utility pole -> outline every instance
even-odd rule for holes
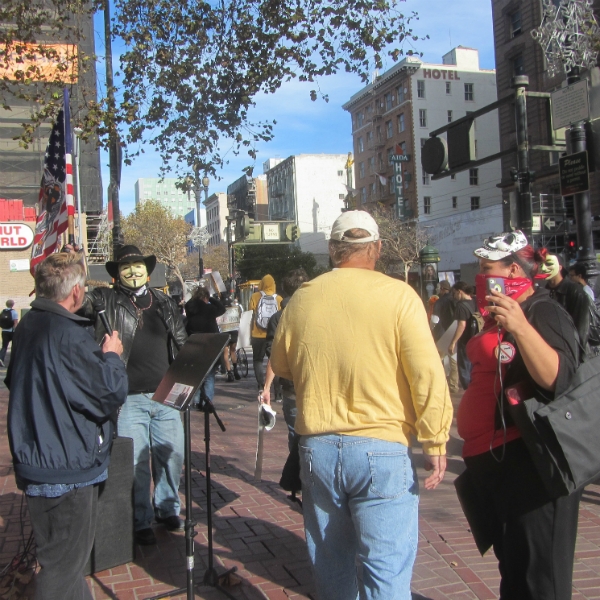
[[[112,47],[110,13],[110,5],[109,0],[105,0],[104,7],[105,49],[108,115],[109,141],[109,162],[110,182],[108,188],[108,201],[112,204],[113,220],[113,229],[112,233],[113,245],[113,258],[123,245],[120,223],[119,191],[120,183],[120,155],[119,140],[115,120],[116,104],[115,104],[112,59]]]
[[[521,229],[530,240],[532,236],[532,204],[531,175],[529,167],[529,152],[527,110],[527,89],[529,85],[529,78],[524,74],[513,78],[511,87],[515,90],[515,109],[517,144],[517,163],[518,169],[517,176],[518,194],[517,207],[518,223],[515,224],[517,229]]]

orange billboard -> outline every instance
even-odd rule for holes
[[[45,44],[13,43],[7,50],[6,46],[0,50],[0,78],[12,81],[37,81],[75,83],[78,75],[77,62],[77,46],[72,44]]]

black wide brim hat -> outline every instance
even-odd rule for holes
[[[115,280],[119,279],[119,272],[118,268],[119,264],[134,262],[145,262],[149,276],[153,271],[157,261],[156,256],[152,255],[144,257],[136,246],[130,245],[126,245],[119,249],[115,258],[115,261],[107,261],[105,267],[110,276]]]

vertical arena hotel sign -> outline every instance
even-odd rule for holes
[[[6,223],[0,223],[0,250],[21,250],[26,249],[32,245],[34,237],[32,229],[27,225],[19,223],[10,222]]]

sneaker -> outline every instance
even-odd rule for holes
[[[156,517],[155,519],[157,523],[164,524],[168,531],[184,531],[184,524],[182,520],[176,515],[172,515],[164,518]]]
[[[229,382],[234,382],[234,375],[233,371],[229,370],[231,371],[227,371],[227,377],[226,381]]]
[[[157,542],[155,534],[151,528],[147,528],[135,532],[135,540],[138,545],[155,545]]]

